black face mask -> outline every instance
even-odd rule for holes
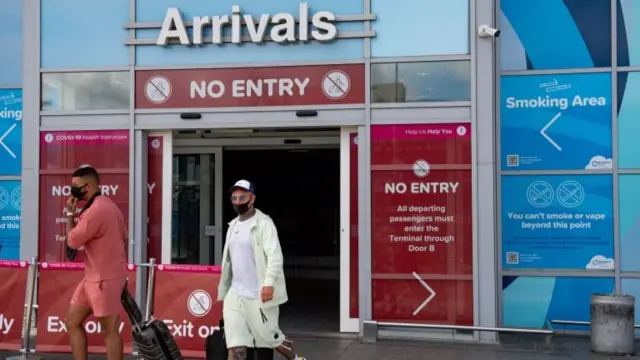
[[[83,191],[83,189],[87,186],[86,184],[82,186],[71,186],[71,190],[70,192],[73,197],[77,199],[81,199],[86,195],[86,191]]]
[[[234,211],[239,215],[243,215],[247,213],[248,212],[250,207],[249,202],[242,204],[233,204]]]

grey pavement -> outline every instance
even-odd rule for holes
[[[545,342],[544,337],[520,335],[501,337],[501,345],[484,345],[464,343],[414,341],[410,342],[402,341],[381,340],[374,344],[363,344],[358,340],[351,339],[307,338],[294,339],[296,347],[300,353],[310,360],[439,360],[509,360],[513,359],[524,360],[591,360],[640,359],[640,356],[615,357],[590,353],[588,337],[568,336],[555,336],[550,343]],[[71,356],[67,354],[49,354],[42,356],[47,360],[71,360]],[[91,360],[105,359],[105,356],[90,356]],[[11,355],[5,352],[0,354],[0,359]],[[640,350],[640,342],[636,346]]]

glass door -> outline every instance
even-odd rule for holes
[[[221,152],[218,148],[208,149],[207,153],[193,153],[193,149],[185,148],[174,148],[172,163],[171,257],[171,263],[180,264],[193,264],[212,265],[220,263],[222,248],[221,184],[220,161]]]

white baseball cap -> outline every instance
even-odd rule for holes
[[[255,194],[255,189],[254,185],[250,182],[246,180],[239,180],[231,187],[230,192],[234,191],[236,189],[242,189]]]

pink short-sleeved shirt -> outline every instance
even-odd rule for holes
[[[68,235],[68,246],[75,249],[84,246],[85,278],[87,282],[98,282],[104,280],[126,278],[126,256],[125,249],[128,232],[122,212],[112,200],[105,196],[98,196],[94,201],[91,207],[81,214],[77,225]]]

